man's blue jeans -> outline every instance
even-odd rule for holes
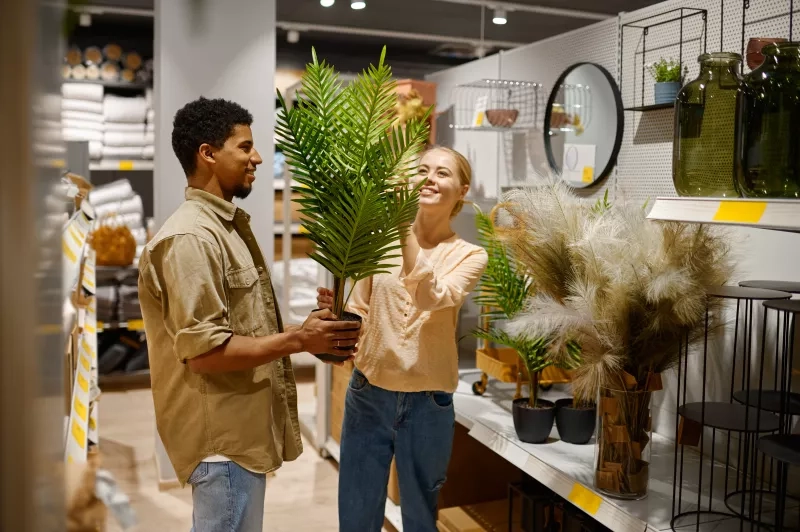
[[[451,453],[455,421],[452,394],[444,392],[399,393],[382,389],[370,384],[361,372],[355,369],[346,394],[344,421],[342,429],[339,483],[339,518],[340,532],[378,532],[382,529],[391,461],[395,455],[399,482],[403,528],[409,532],[436,532],[437,506],[439,491],[444,482]]]
[[[253,473],[239,466],[234,461],[225,462],[201,462],[189,478],[189,483],[192,487],[193,507],[193,523],[192,532],[262,532],[266,481],[264,474]]]

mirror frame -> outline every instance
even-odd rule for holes
[[[560,74],[548,98],[544,116],[544,138],[545,152],[551,169],[555,172],[559,166],[553,157],[550,136],[551,109],[558,92],[557,88],[563,84],[570,73],[580,67],[589,65],[598,69],[610,83],[616,106],[617,122],[618,126],[612,151],[606,166],[593,182],[583,187],[576,187],[568,183],[571,188],[585,189],[597,185],[607,177],[616,165],[622,142],[624,130],[624,112],[621,92],[616,81],[609,71],[599,64],[591,62],[580,62],[571,65]]]

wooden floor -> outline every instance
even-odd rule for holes
[[[154,460],[154,414],[150,389],[132,391],[104,393],[99,402],[99,429],[101,437],[100,449],[103,467],[111,471],[123,490],[130,498],[138,519],[137,532],[188,532],[191,527],[191,492],[189,488],[159,491]],[[297,461],[285,464],[274,477],[267,478],[264,530],[271,532],[306,531],[325,532],[338,530],[337,515],[337,490],[338,472],[334,462],[324,459],[304,441],[305,451]],[[313,383],[301,383],[298,387],[301,410],[307,409],[314,400]],[[109,532],[117,532],[121,529],[110,517]]]

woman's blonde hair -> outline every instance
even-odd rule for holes
[[[471,165],[467,158],[459,152],[451,148],[442,146],[433,146],[424,151],[422,156],[434,151],[443,151],[451,156],[455,164],[454,170],[458,176],[460,184],[470,186],[472,177],[472,170]],[[458,200],[449,217],[453,218],[461,211],[465,203],[465,200]]]

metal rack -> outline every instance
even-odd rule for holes
[[[620,32],[620,61],[619,84],[623,88],[625,32],[626,28],[633,28],[641,31],[641,50],[635,51],[632,63],[633,67],[634,82],[632,86],[632,93],[631,105],[625,110],[634,111],[649,111],[674,107],[674,104],[645,104],[645,81],[646,57],[648,52],[653,52],[678,45],[678,61],[681,71],[685,71],[683,62],[686,25],[685,20],[700,16],[702,23],[702,30],[698,39],[702,41],[702,52],[706,53],[707,37],[707,10],[703,9],[681,7],[655,15],[639,19],[621,25]],[[679,37],[678,42],[654,48],[647,50],[647,38],[653,28],[660,27],[674,23],[678,24]],[[637,85],[636,81],[637,59],[641,55],[641,90],[637,100]]]
[[[545,94],[544,85],[535,82],[489,79],[484,79],[456,86],[453,91],[452,100],[454,104],[454,121],[449,127],[459,130],[490,131],[526,131],[540,127],[540,118]]]

